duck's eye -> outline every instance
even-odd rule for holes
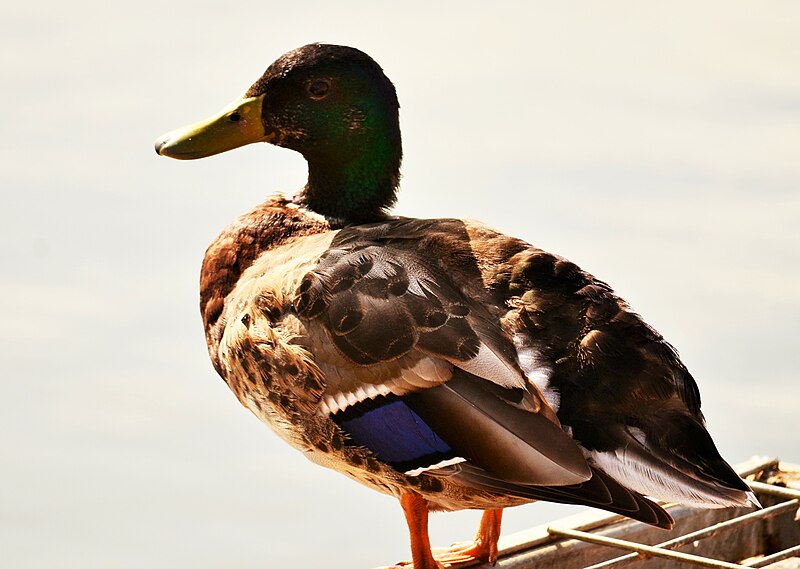
[[[308,91],[312,98],[319,99],[323,98],[327,93],[329,89],[330,85],[329,81],[325,80],[314,80],[308,87]]]
[[[241,116],[237,111],[229,115],[229,120],[233,122],[238,122],[241,120]]]

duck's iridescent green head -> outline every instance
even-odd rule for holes
[[[156,141],[156,151],[161,155],[182,159],[202,158],[254,142],[268,142],[300,152],[309,163],[309,179],[302,195],[304,202],[318,213],[347,222],[362,222],[380,218],[394,202],[402,153],[398,116],[398,103],[394,87],[377,64],[365,53],[350,47],[319,44],[310,44],[282,56],[237,100],[211,119],[170,132]]]

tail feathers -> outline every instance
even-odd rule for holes
[[[699,432],[691,444],[704,446],[703,458],[690,461],[682,456],[684,448],[667,451],[662,445],[662,440],[646,437],[640,430],[628,428],[624,434],[624,444],[615,450],[603,451],[589,451],[588,461],[624,486],[645,495],[661,500],[691,504],[696,507],[712,508],[754,506],[760,507],[757,500],[746,484],[719,455],[704,428],[700,427],[705,438]]]
[[[660,506],[636,492],[624,487],[609,476],[596,468],[592,468],[592,477],[585,482],[568,486],[534,486],[514,484],[495,478],[485,471],[466,462],[427,473],[453,478],[460,484],[486,491],[494,492],[536,500],[542,500],[559,503],[591,506],[629,517],[665,529],[671,529],[674,522],[667,512]]]

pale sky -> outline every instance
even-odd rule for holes
[[[474,217],[572,260],[610,284],[676,347],[700,385],[708,425],[722,453],[734,464],[758,453],[799,463],[797,358],[800,350],[800,5],[796,2],[522,2],[488,10],[486,2],[409,2],[384,8],[377,2],[223,3],[185,0],[122,2],[79,1],[7,5],[0,20],[0,125],[0,235],[3,247],[0,281],[2,379],[0,383],[0,547],[4,567],[243,569],[288,566],[348,569],[388,564],[408,557],[407,531],[398,503],[310,463],[241,408],[208,363],[197,306],[199,265],[206,246],[229,221],[276,190],[293,191],[305,182],[301,156],[262,144],[202,161],[183,163],[156,157],[151,144],[159,134],[213,113],[241,93],[282,53],[313,41],[348,44],[372,54],[398,88],[405,153],[399,215]],[[432,517],[432,540],[440,545],[472,537],[479,515],[469,512]],[[504,534],[573,513],[574,508],[537,503],[508,511]]]

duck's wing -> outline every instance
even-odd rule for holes
[[[545,500],[553,502],[591,506],[622,514],[640,521],[668,529],[672,527],[673,521],[663,508],[633,490],[626,488],[599,469],[591,467],[591,479],[576,484],[555,486],[516,483],[507,476],[501,477],[483,468],[475,461],[466,461],[430,470],[428,474],[447,478],[463,486],[489,492],[535,500]],[[439,423],[444,419],[436,397],[412,394],[407,397],[409,404],[427,424],[434,426],[438,432],[448,433],[449,425]],[[443,386],[464,392],[485,389],[487,383],[457,368],[448,383]],[[434,394],[441,387],[427,393]],[[480,439],[480,433],[476,433],[476,438]]]
[[[570,485],[588,480],[592,474],[579,448],[561,427],[555,414],[535,387],[529,383],[519,367],[513,343],[500,325],[501,307],[497,307],[484,286],[462,222],[402,220],[341,230],[315,269],[304,277],[295,296],[294,309],[306,326],[306,345],[327,380],[321,407],[347,434],[353,443],[371,449],[378,458],[409,474],[460,461],[475,465],[501,480],[521,484]]]
[[[563,425],[569,429],[592,465],[628,488],[662,500],[694,503],[699,506],[714,507],[758,504],[748,487],[720,455],[704,425],[697,385],[673,348],[604,284],[564,259],[530,247],[513,254],[494,279],[517,308],[506,317],[524,369],[527,361],[545,362],[546,373],[528,374],[555,408]]]
[[[360,445],[382,447],[385,455],[416,458],[402,463],[414,472],[462,459],[473,483],[525,486],[580,485],[590,478],[596,482],[572,493],[572,502],[586,503],[588,489],[601,487],[573,452],[575,446],[593,469],[634,495],[715,507],[756,503],[751,491],[719,454],[704,425],[697,386],[672,347],[604,284],[568,261],[483,227],[455,220],[398,220],[341,230],[318,266],[301,285],[295,306],[308,325],[314,353],[329,380],[325,400],[335,419]],[[478,417],[509,437],[504,445],[475,446],[489,431],[480,430]],[[435,442],[399,452],[395,447],[427,438]],[[402,398],[400,404],[388,406],[373,395],[379,393]],[[533,464],[539,470],[526,474],[511,469],[510,464]],[[538,447],[525,461],[512,449]],[[407,426],[389,432],[379,426],[391,422]],[[543,467],[569,464],[563,472]],[[570,483],[566,471],[584,478]],[[405,412],[403,422],[387,413]],[[429,451],[425,460],[415,461],[423,449]],[[481,479],[472,467],[486,471]],[[588,498],[599,501],[602,492]]]

